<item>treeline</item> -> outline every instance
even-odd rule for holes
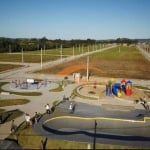
[[[22,49],[26,51],[31,51],[43,49],[48,49],[59,48],[62,43],[63,48],[65,48],[74,47],[72,46],[78,47],[79,45],[88,46],[86,45],[91,45],[99,43],[118,43],[120,44],[125,43],[129,44],[136,43],[137,41],[129,39],[124,39],[126,38],[120,39],[121,38],[114,40],[99,40],[89,39],[83,40],[79,39],[67,40],[56,39],[54,40],[50,40],[45,37],[44,37],[40,39],[34,38],[10,38],[0,37],[0,52],[20,52]]]

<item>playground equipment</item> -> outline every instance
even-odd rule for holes
[[[13,79],[11,83],[11,88],[22,89],[27,90],[30,89],[28,90],[40,89],[42,86],[46,87],[47,85],[47,80],[42,80],[44,81],[40,80],[37,80],[29,78],[27,79],[20,81],[22,80],[17,80],[13,81]]]
[[[132,94],[132,83],[129,79],[129,81],[127,81],[126,88],[126,95],[129,96]]]
[[[112,93],[117,96],[120,97],[121,97],[122,93],[121,95],[121,84],[119,83],[115,83],[112,87]]]
[[[122,96],[121,92],[123,91],[127,96],[130,96],[132,93],[132,83],[129,79],[129,81],[127,81],[123,79],[121,82],[122,83],[115,83],[113,84],[114,81],[110,80],[107,81],[106,88],[106,96],[111,96],[109,95],[113,94],[118,97],[121,97]]]

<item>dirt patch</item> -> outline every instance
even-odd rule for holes
[[[138,50],[137,50],[133,47],[134,48],[125,47],[121,47],[121,51],[119,54],[117,48],[106,52],[99,53],[93,54],[95,55],[90,55],[89,62],[89,66],[91,66],[89,69],[89,75],[92,76],[107,77],[122,78],[126,78],[145,79],[150,79],[150,62],[145,59]],[[86,67],[87,57],[82,57],[82,58],[59,65],[49,68],[38,71],[38,73],[59,74],[71,75],[74,72],[78,72],[85,77],[87,72]]]
[[[86,70],[87,68],[87,65],[83,64],[79,64],[75,65],[69,66],[63,69],[59,72],[58,71],[58,75],[66,75],[64,76],[69,75],[72,74],[70,73],[76,72],[83,69]],[[101,69],[91,66],[88,67],[90,70],[94,70],[99,72],[103,72]]]

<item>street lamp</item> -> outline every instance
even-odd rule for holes
[[[61,62],[62,60],[62,43],[61,46],[61,51],[60,49],[61,57]]]
[[[87,82],[89,79],[89,56],[87,56]]]
[[[24,62],[24,58],[23,51],[23,47],[22,49],[22,65]]]
[[[95,119],[94,126],[94,133],[93,146],[93,150],[95,150],[96,146],[96,131],[97,123]]]
[[[42,47],[41,49],[41,69],[43,65],[42,51]]]

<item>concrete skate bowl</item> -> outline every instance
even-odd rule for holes
[[[141,127],[143,128],[139,129],[141,126],[145,126],[144,123],[139,122],[141,121],[135,121],[136,123],[136,125],[128,122],[133,122],[133,120],[127,120],[111,118],[98,117],[94,118],[90,118],[71,116],[59,116],[61,117],[57,117],[49,119],[44,122],[42,126],[45,131],[48,132],[52,133],[56,135],[63,136],[64,138],[68,136],[66,135],[74,135],[79,134],[79,135],[83,134],[87,136],[93,137],[96,136],[96,138],[106,138],[122,140],[135,140],[146,141],[146,140],[150,141],[150,137],[144,137],[144,132],[145,133],[146,133],[148,128]],[[95,122],[96,124],[96,135],[94,132],[95,126]],[[139,132],[132,132],[133,130],[137,130],[138,128]],[[96,123],[95,121],[96,119]]]
[[[90,83],[88,84],[84,84],[77,87],[74,91],[76,95],[82,98],[91,99],[96,100],[100,98],[105,97],[106,93],[105,95],[105,89],[106,89],[105,85],[101,84],[94,83]]]
[[[64,69],[63,69],[60,71],[58,73],[59,76],[66,76],[71,74],[80,70],[87,70],[87,64],[77,64],[79,65],[74,65],[67,67]],[[102,70],[97,68],[93,66],[89,66],[90,71],[91,70],[94,70],[100,72],[104,73],[103,72]]]
[[[94,120],[85,118],[74,117],[68,116],[62,116],[60,117],[52,118],[45,121],[43,125],[43,128],[48,131],[63,134],[68,134],[77,133],[83,131],[93,131],[94,127]]]

